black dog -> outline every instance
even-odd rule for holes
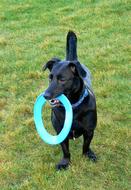
[[[96,126],[97,120],[96,103],[94,94],[90,87],[90,83],[89,70],[77,60],[77,38],[74,32],[69,31],[67,36],[66,55],[66,60],[62,61],[57,58],[50,59],[43,68],[44,70],[48,68],[50,71],[49,79],[50,83],[48,88],[45,92],[44,97],[48,100],[54,105],[52,108],[52,115],[51,117],[52,123],[58,135],[61,130],[63,126],[65,118],[65,111],[64,107],[60,104],[58,100],[55,99],[57,96],[62,94],[66,95],[72,105],[73,111],[73,121],[72,125],[71,130],[68,136],[61,144],[62,149],[63,153],[63,157],[61,161],[57,164],[57,169],[67,168],[69,166],[70,162],[69,139],[77,138],[82,135],[84,139],[83,148],[83,154],[93,161],[96,161],[96,157],[94,153],[90,148],[90,144],[94,134],[94,130]]]

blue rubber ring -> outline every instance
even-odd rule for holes
[[[34,105],[34,119],[36,127],[38,133],[42,139],[42,140],[48,144],[53,145],[59,144],[63,141],[64,141],[67,136],[68,135],[71,128],[73,116],[72,107],[69,101],[65,95],[61,95],[56,98],[57,99],[64,105],[65,109],[65,118],[64,125],[61,131],[58,135],[55,135],[55,136],[48,133],[44,126],[42,119],[42,109],[46,102],[46,100],[43,95],[45,94],[42,94],[38,96]]]

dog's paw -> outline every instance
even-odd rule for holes
[[[63,158],[56,166],[57,171],[58,170],[67,169],[68,168],[70,163],[70,159],[68,158]]]
[[[89,149],[87,153],[84,155],[87,157],[92,161],[95,162],[97,161],[97,158],[94,152],[90,149]]]

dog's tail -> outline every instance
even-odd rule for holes
[[[69,31],[67,35],[67,39],[66,50],[66,60],[71,61],[77,60],[77,39],[76,35],[73,31]]]

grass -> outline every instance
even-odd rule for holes
[[[131,12],[130,0],[102,0],[83,0],[79,1],[69,0],[66,1],[36,0],[1,0],[0,5],[0,20],[1,24],[0,31],[0,77],[1,81],[0,114],[0,190],[54,190],[52,189],[75,190],[127,190],[131,189],[131,185],[129,180],[131,176],[130,170],[131,160],[131,155],[129,149],[131,130],[129,126],[129,108],[130,104],[129,93],[129,80],[130,44],[129,31]],[[83,63],[91,70],[93,77],[93,87],[97,98],[98,116],[98,124],[92,144],[92,148],[96,153],[99,161],[95,164],[81,157],[82,145],[82,138],[70,142],[72,157],[72,164],[68,171],[56,172],[54,167],[61,157],[61,150],[59,146],[50,146],[44,143],[37,134],[34,124],[33,117],[33,108],[36,97],[48,86],[47,72],[43,73],[41,69],[43,64],[53,56],[57,56],[64,59],[65,55],[65,41],[66,35],[69,29],[74,30],[78,36],[78,52],[80,60]],[[50,110],[47,109],[44,116],[47,128],[53,133],[50,121]]]

